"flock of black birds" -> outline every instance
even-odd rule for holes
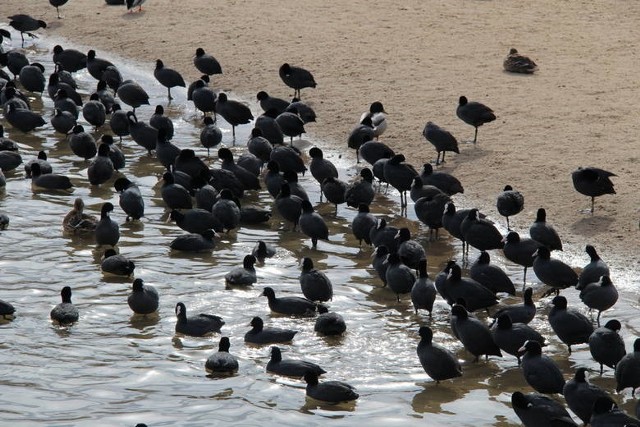
[[[91,50],[87,54],[57,45],[52,52],[56,67],[47,80],[42,64],[31,63],[19,48],[0,53],[0,62],[13,76],[0,69],[0,96],[4,120],[15,130],[30,132],[46,123],[42,116],[30,109],[30,98],[47,92],[55,103],[50,125],[67,138],[74,155],[91,162],[87,172],[90,186],[112,182],[128,221],[144,218],[144,201],[137,185],[121,174],[126,171],[125,156],[114,141],[128,137],[156,157],[165,169],[161,194],[172,219],[186,234],[169,243],[173,250],[193,252],[214,251],[216,234],[236,229],[243,224],[269,221],[272,212],[245,207],[240,201],[246,193],[267,187],[279,215],[311,239],[313,249],[330,235],[324,218],[316,212],[297,176],[309,170],[328,202],[359,209],[350,227],[357,240],[375,246],[372,264],[382,283],[399,297],[409,293],[415,310],[432,311],[437,294],[451,305],[451,332],[478,361],[481,355],[502,357],[503,352],[515,356],[526,381],[537,393],[513,393],[512,402],[515,412],[526,426],[577,425],[562,403],[544,394],[563,394],[569,408],[584,422],[593,425],[640,425],[640,421],[621,412],[608,392],[588,382],[587,368],[579,367],[569,382],[552,359],[542,353],[546,338],[528,325],[536,315],[532,289],[525,284],[529,267],[554,296],[548,322],[559,339],[569,347],[587,343],[595,361],[614,370],[618,390],[640,387],[640,338],[627,355],[617,320],[611,319],[600,327],[600,314],[613,306],[619,297],[606,264],[591,244],[585,249],[591,260],[577,275],[574,268],[551,256],[562,249],[561,239],[540,208],[526,238],[510,228],[509,219],[524,209],[524,196],[507,184],[496,199],[496,210],[505,217],[508,233],[505,237],[478,209],[457,209],[451,197],[465,190],[456,178],[425,164],[420,174],[404,157],[378,139],[388,125],[383,103],[374,101],[348,137],[348,146],[372,167],[361,168],[360,179],[350,184],[339,179],[337,169],[317,146],[308,151],[309,159],[291,144],[317,118],[311,106],[301,101],[301,89],[317,87],[310,71],[285,63],[278,70],[283,83],[296,91],[292,103],[258,91],[257,100],[264,112],[256,119],[247,105],[209,87],[210,76],[223,73],[219,62],[199,47],[192,62],[203,75],[188,87],[188,98],[204,116],[200,142],[208,151],[221,145],[224,136],[215,121],[221,115],[232,127],[235,146],[235,127],[254,123],[246,151],[236,160],[230,148],[218,148],[219,168],[211,167],[191,149],[181,149],[172,143],[173,123],[159,104],[148,124],[137,119],[135,109],[149,104],[149,96],[137,82],[123,79],[117,67]],[[461,266],[451,260],[432,282],[427,273],[427,254],[422,244],[412,238],[409,228],[396,228],[368,211],[376,197],[375,178],[399,191],[402,211],[408,207],[408,191],[418,219],[436,233],[442,228],[461,241],[465,260],[471,246],[481,253],[469,270],[469,277],[463,277]],[[272,312],[295,316],[316,316],[315,331],[324,334],[342,334],[347,329],[343,318],[323,305],[333,297],[331,281],[305,257],[299,282],[305,297],[277,297],[273,287],[262,290]],[[108,247],[101,265],[103,271],[131,277],[136,264],[114,250],[120,237],[119,225],[108,216],[116,207],[104,202],[99,219],[85,213],[83,200],[77,197],[72,211],[62,220],[65,233],[94,236],[97,244]],[[352,386],[338,381],[317,381],[324,369],[307,361],[282,359],[280,348],[273,346],[267,371],[305,379],[309,397],[336,403],[359,398]],[[433,332],[427,325],[419,328],[418,358],[428,376],[437,382],[463,376],[462,364],[450,350],[433,342]],[[73,190],[70,178],[54,173],[44,152],[24,165],[35,191]],[[224,322],[219,316],[204,314],[188,316],[184,303],[175,305],[176,333],[198,337],[220,332]],[[597,196],[615,193],[609,172],[589,166],[572,172],[575,190],[592,198],[591,213]],[[224,277],[230,286],[250,286],[258,282],[254,264],[266,262],[278,249],[260,241],[243,262]],[[523,303],[494,310],[502,293],[516,295],[515,284],[503,270],[489,261],[491,250],[500,250],[507,260],[523,267]],[[262,345],[291,342],[297,331],[265,326],[262,319],[254,316],[244,342]],[[476,129],[472,143],[477,143],[478,127],[497,119],[490,107],[460,96],[456,116]],[[159,293],[137,277],[127,302],[134,313],[146,316],[159,310]],[[446,151],[459,153],[457,139],[449,132],[429,120],[422,135],[437,149],[436,167],[444,160]],[[239,367],[227,337],[221,337],[218,351],[208,358],[204,367],[211,373],[234,373]],[[61,290],[62,302],[51,311],[51,320],[64,326],[79,321],[78,309],[72,304],[68,285]],[[22,163],[15,141],[3,136],[0,126],[0,168],[4,173],[15,169]],[[171,88],[187,86],[180,73],[157,59],[154,76],[172,100]],[[85,68],[97,81],[96,91],[85,101],[80,97],[72,74]],[[503,66],[509,71],[531,73],[538,67],[512,49]],[[13,15],[9,24],[23,36],[47,25],[26,15]],[[598,311],[596,325],[559,293],[574,287],[587,308]],[[77,123],[80,114],[96,130],[106,131],[97,145],[93,135]],[[0,315],[9,320],[16,311],[11,304],[0,300]],[[494,320],[490,325],[473,313],[486,310]],[[10,38],[10,32],[1,30],[0,36]],[[0,186],[8,183],[0,172]],[[124,112],[121,103],[133,109]]]

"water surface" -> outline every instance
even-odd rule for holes
[[[86,176],[89,163],[73,156],[64,137],[48,125],[27,136],[6,125],[6,135],[19,142],[23,163],[36,157],[38,150],[46,150],[56,173],[69,174],[75,186],[73,193],[34,193],[21,168],[7,174],[7,185],[0,195],[0,209],[11,216],[10,228],[0,233],[1,298],[16,305],[17,317],[13,322],[1,324],[0,365],[0,411],[4,423],[14,425],[82,426],[163,425],[325,425],[329,419],[336,425],[518,425],[518,420],[510,406],[510,394],[516,390],[530,391],[513,357],[474,362],[449,332],[448,306],[439,298],[433,316],[414,313],[407,295],[397,302],[394,293],[384,288],[370,267],[371,248],[359,248],[348,227],[356,210],[319,203],[318,185],[309,174],[299,179],[330,227],[330,239],[312,250],[310,241],[275,215],[267,225],[244,227],[222,236],[213,254],[188,255],[171,252],[169,243],[184,232],[168,220],[159,192],[162,165],[127,137],[122,144],[128,162],[122,173],[140,185],[147,206],[143,221],[126,223],[111,181],[99,187],[90,187]],[[162,297],[158,316],[134,317],[126,303],[132,279],[102,275],[99,264],[104,248],[97,248],[91,239],[63,235],[61,223],[76,197],[83,197],[89,212],[98,215],[101,204],[109,200],[117,207],[112,216],[120,225],[121,235],[118,250],[136,262],[135,276],[156,287]],[[265,373],[270,347],[250,347],[242,342],[251,317],[259,315],[269,324],[301,330],[291,345],[282,345],[284,357],[308,359],[327,369],[326,379],[347,381],[358,389],[360,400],[350,405],[327,405],[305,398],[304,382]],[[334,296],[330,309],[344,315],[349,329],[343,338],[323,338],[313,333],[313,320],[272,315],[261,292],[264,286],[272,286],[278,295],[300,294],[298,262],[306,255],[334,281]],[[121,69],[123,77],[138,80],[151,95],[151,105],[137,109],[139,118],[147,121],[157,104],[165,106],[176,127],[174,143],[206,157],[206,150],[199,144],[200,117],[181,90],[172,91],[176,99],[167,105],[166,90],[152,78],[153,64],[137,64],[104,51],[97,55],[110,59]],[[201,339],[174,335],[175,303],[183,301],[190,313],[205,312],[222,316],[226,323],[222,330],[231,340],[231,352],[240,359],[240,372],[229,378],[207,378],[203,362],[216,349],[220,335]],[[406,217],[400,216],[397,192],[380,193],[371,209],[397,226],[408,226],[427,251],[431,278],[449,258],[462,259],[459,244],[442,231],[440,240],[429,241],[426,228],[417,223],[411,204]],[[415,352],[420,324],[433,327],[436,340],[454,350],[463,362],[464,377],[437,385],[423,372]],[[278,255],[258,268],[258,285],[248,289],[227,289],[223,279],[227,271],[238,265],[259,239],[278,245]],[[634,267],[613,272],[614,281],[621,289],[621,300],[603,319],[621,319],[628,350],[637,333]],[[570,358],[542,315],[531,323],[552,343],[545,351],[554,356],[568,379],[578,365],[598,370],[586,346],[577,346]],[[359,171],[350,155],[341,156],[345,148],[323,140],[312,123],[307,139],[295,143],[305,150],[318,144],[338,166],[343,180],[355,180]],[[69,328],[52,326],[48,313],[58,301],[61,287],[71,285],[81,321]],[[24,49],[29,57],[52,71],[51,48],[57,43],[70,48],[68,41],[40,40]],[[221,120],[225,144],[239,154],[248,138],[250,125],[237,128],[236,147],[232,147],[231,128]],[[269,209],[274,208],[270,195],[264,190],[246,197],[246,203]],[[32,95],[32,105],[49,119],[54,103],[46,96]],[[494,253],[492,259],[507,270],[520,289],[522,271]],[[96,83],[85,70],[77,74],[82,94],[88,98]],[[576,247],[559,256],[576,267],[588,261]],[[615,386],[611,369],[593,381],[611,391]],[[634,407],[629,394],[618,398],[627,410]],[[563,291],[573,305],[579,305],[576,291]],[[528,228],[530,221],[516,217],[515,224]],[[538,302],[541,313],[546,313],[549,299]],[[105,125],[94,134],[97,138],[110,129]],[[260,107],[250,104],[255,116]],[[504,302],[520,302],[517,296]],[[206,161],[217,164],[214,155]],[[464,207],[464,198],[454,197]],[[543,287],[535,285],[537,296]]]

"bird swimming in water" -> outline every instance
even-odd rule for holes
[[[86,214],[83,212],[85,204],[81,197],[75,198],[73,209],[67,214],[63,220],[63,227],[65,232],[74,233],[93,232],[97,225],[98,219],[93,216]]]

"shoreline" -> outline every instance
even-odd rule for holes
[[[176,9],[169,0],[153,0],[145,4],[143,13],[128,14],[125,7],[75,0],[60,8],[64,19],[56,19],[55,9],[47,4],[26,5],[16,0],[7,0],[7,14],[28,13],[48,22],[48,28],[39,32],[93,47],[101,57],[113,51],[147,65],[151,73],[157,57],[180,72],[188,83],[200,75],[190,61],[198,46],[219,59],[225,73],[212,79],[214,89],[229,90],[251,100],[259,90],[287,99],[292,91],[280,81],[277,71],[283,61],[309,69],[314,74],[319,88],[303,90],[302,97],[318,112],[318,123],[308,125],[309,132],[355,164],[355,153],[346,147],[346,137],[373,100],[381,100],[389,114],[389,128],[381,140],[405,155],[416,168],[435,158],[435,150],[420,134],[428,119],[451,131],[461,141],[471,138],[474,130],[454,116],[459,94],[492,107],[499,119],[479,129],[477,146],[460,143],[461,154],[451,155],[442,170],[455,174],[465,186],[465,201],[481,210],[504,228],[494,200],[507,183],[525,195],[525,211],[512,218],[515,230],[526,234],[538,207],[545,207],[552,222],[570,250],[560,256],[578,268],[589,262],[582,248],[590,243],[628,285],[640,265],[637,248],[640,178],[632,137],[637,126],[632,101],[640,95],[639,85],[631,86],[633,71],[624,52],[637,44],[630,29],[640,9],[629,12],[601,1],[576,4],[558,11],[549,0],[533,5],[462,2],[455,7],[444,2],[383,4],[373,9],[360,0],[345,5],[317,4],[306,0],[286,5],[276,1],[219,4],[213,7],[204,0],[197,0]],[[597,166],[619,175],[613,179],[618,195],[597,198],[594,216],[577,212],[589,206],[589,199],[573,190],[570,173],[579,166]],[[532,76],[511,75],[502,71],[502,60],[512,44],[538,62],[541,70]],[[78,25],[77,20],[85,20],[88,25]]]

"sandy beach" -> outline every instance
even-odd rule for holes
[[[302,91],[303,100],[314,107],[320,119],[307,130],[355,160],[355,153],[346,147],[347,135],[373,100],[383,101],[390,124],[382,139],[417,167],[435,158],[435,149],[420,135],[426,122],[430,120],[451,131],[461,142],[473,138],[473,129],[455,116],[459,95],[484,103],[494,110],[499,119],[479,129],[478,145],[462,144],[460,155],[448,155],[443,170],[455,174],[465,186],[466,203],[478,206],[497,221],[495,199],[506,183],[525,194],[525,211],[513,218],[514,229],[526,233],[539,207],[546,207],[549,221],[556,226],[567,246],[581,251],[585,244],[593,243],[605,259],[617,259],[618,268],[637,269],[640,170],[637,131],[639,127],[636,102],[640,94],[634,55],[640,39],[637,25],[640,6],[629,2],[583,1],[435,1],[371,2],[355,0],[349,2],[283,1],[147,1],[141,13],[127,14],[125,6],[108,6],[99,0],[71,0],[61,8],[64,19],[57,20],[55,9],[44,1],[3,0],[3,16],[24,12],[49,22],[44,34],[59,36],[97,50],[99,57],[110,51],[148,63],[151,71],[157,57],[191,81],[199,75],[191,61],[197,47],[202,47],[221,62],[224,74],[213,79],[212,86],[252,99],[259,90],[287,99],[294,93],[278,77],[278,67],[285,62],[305,67],[314,74],[319,87]],[[618,174],[614,181],[617,195],[597,198],[595,216],[580,213],[591,205],[589,199],[573,190],[570,173],[580,166],[596,166]],[[511,46],[535,60],[541,69],[535,75],[515,75],[504,72],[501,63]]]

